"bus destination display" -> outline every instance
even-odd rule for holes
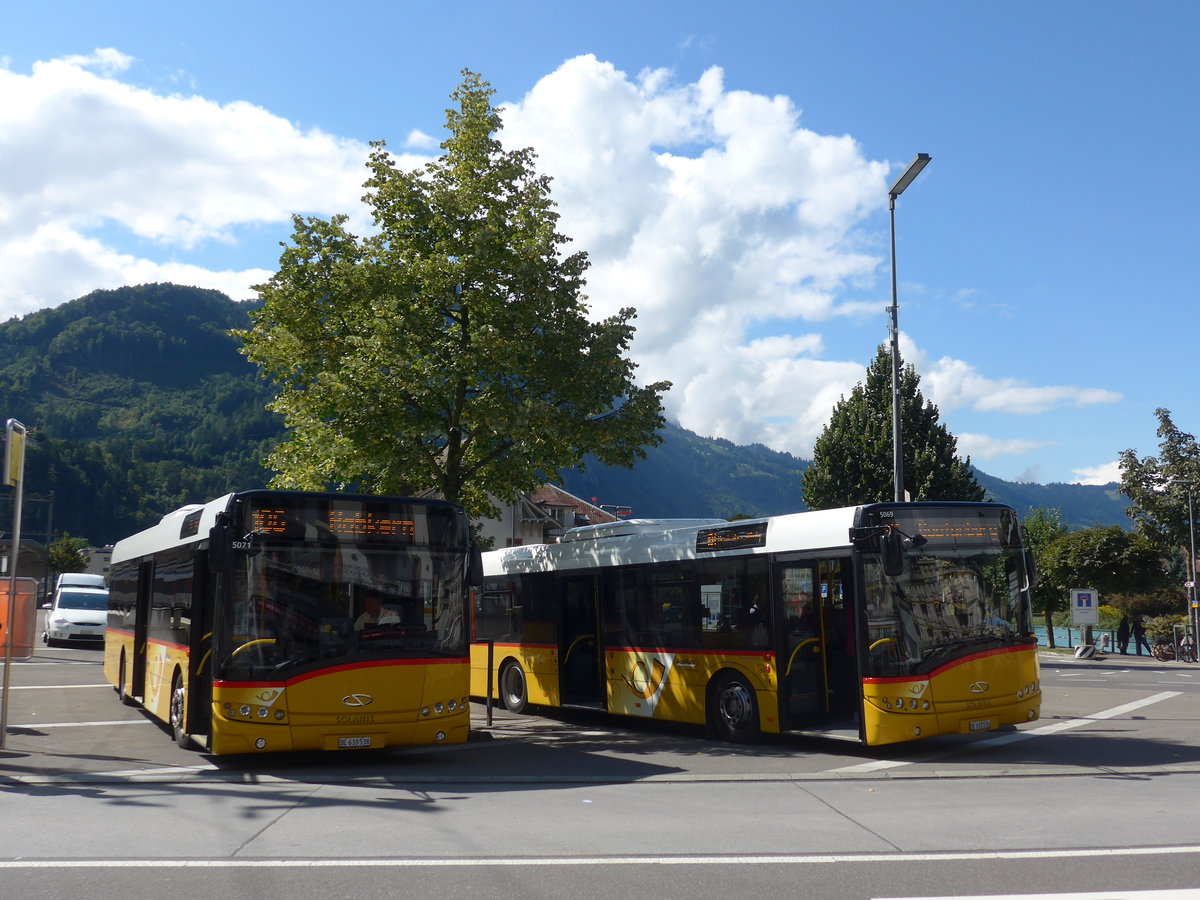
[[[923,510],[915,511],[901,510],[895,511],[885,510],[870,517],[879,525],[894,525],[905,535],[919,534],[932,544],[941,546],[980,545],[1002,545],[1003,523],[996,515],[979,515],[955,513],[938,514]]]
[[[416,526],[414,520],[385,512],[376,512],[359,507],[319,509],[313,508],[252,507],[249,513],[249,527],[252,532],[286,538],[303,538],[305,524],[311,523],[333,535],[411,542],[416,538]]]
[[[766,522],[742,526],[725,526],[717,528],[702,529],[696,534],[696,552],[728,550],[761,547],[766,545]]]

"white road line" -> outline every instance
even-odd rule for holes
[[[910,760],[880,760],[827,770],[831,773],[861,773],[877,771],[930,761],[985,747],[993,747],[1024,740],[1034,737],[1058,733],[1126,714],[1149,705],[1179,696],[1181,691],[1164,691],[1146,698],[1083,717],[1046,725],[1024,731],[1013,732],[982,740],[965,747]]]
[[[123,720],[79,722],[46,723],[40,722],[28,723],[8,726],[12,728],[23,728],[36,729],[105,726],[149,724],[147,719],[132,719],[130,720]]]
[[[101,684],[88,684],[48,685],[13,686],[9,689],[16,691],[25,690],[56,690],[86,688],[111,688],[113,686],[105,682]]]
[[[365,858],[349,859],[229,858],[207,859],[108,859],[0,860],[0,869],[91,869],[270,868],[399,868],[440,867],[444,868],[637,866],[652,865],[675,866],[782,865],[819,865],[855,863],[900,863],[923,862],[1068,859],[1121,856],[1200,855],[1200,845],[1176,846],[1009,851],[916,852],[910,853],[783,855],[608,856],[499,858]],[[1096,897],[1119,897],[1125,895],[1109,893]],[[1063,897],[1074,895],[1045,895]]]
[[[1200,889],[1169,889],[1165,890],[1109,890],[1100,892],[988,895],[959,895],[919,897],[875,898],[873,900],[1152,900],[1157,897],[1163,900],[1195,900],[1200,897]]]

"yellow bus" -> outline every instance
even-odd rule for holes
[[[590,708],[618,714],[705,725],[714,737],[747,742],[764,733],[817,735],[875,746],[946,734],[988,732],[1038,719],[1041,697],[1030,593],[1034,568],[1012,508],[986,503],[881,503],[734,522],[719,520],[632,520],[567,530],[555,544],[516,546],[483,554],[484,580],[474,604],[471,695],[501,702],[514,713],[534,706]]]
[[[203,505],[186,506],[164,516],[157,525],[118,542],[112,552],[104,673],[124,703],[141,706],[169,727],[177,743],[218,754],[341,749],[466,742],[469,729],[469,590],[481,569],[463,508],[437,500],[259,490],[230,494]]]

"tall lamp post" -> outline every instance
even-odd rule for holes
[[[891,275],[892,303],[890,308],[891,324],[893,444],[894,468],[894,500],[902,503],[905,495],[902,450],[900,374],[896,256],[895,221],[895,200],[904,191],[931,160],[931,155],[919,152],[889,190],[889,206],[891,233]]]
[[[1187,619],[1193,638],[1193,647],[1200,638],[1200,610],[1197,606],[1196,591],[1196,551],[1193,510],[1193,492],[1194,482],[1189,480],[1175,479],[1170,484],[1186,488],[1188,497],[1188,518],[1190,549],[1189,566],[1189,582],[1190,586],[1188,594],[1189,605]]]

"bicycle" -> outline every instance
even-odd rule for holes
[[[1179,642],[1177,658],[1181,661],[1195,663],[1197,659],[1195,644],[1190,633]]]
[[[1175,649],[1172,643],[1164,641],[1160,641],[1155,643],[1151,649],[1151,655],[1156,659],[1160,661],[1172,661],[1176,659]]]

